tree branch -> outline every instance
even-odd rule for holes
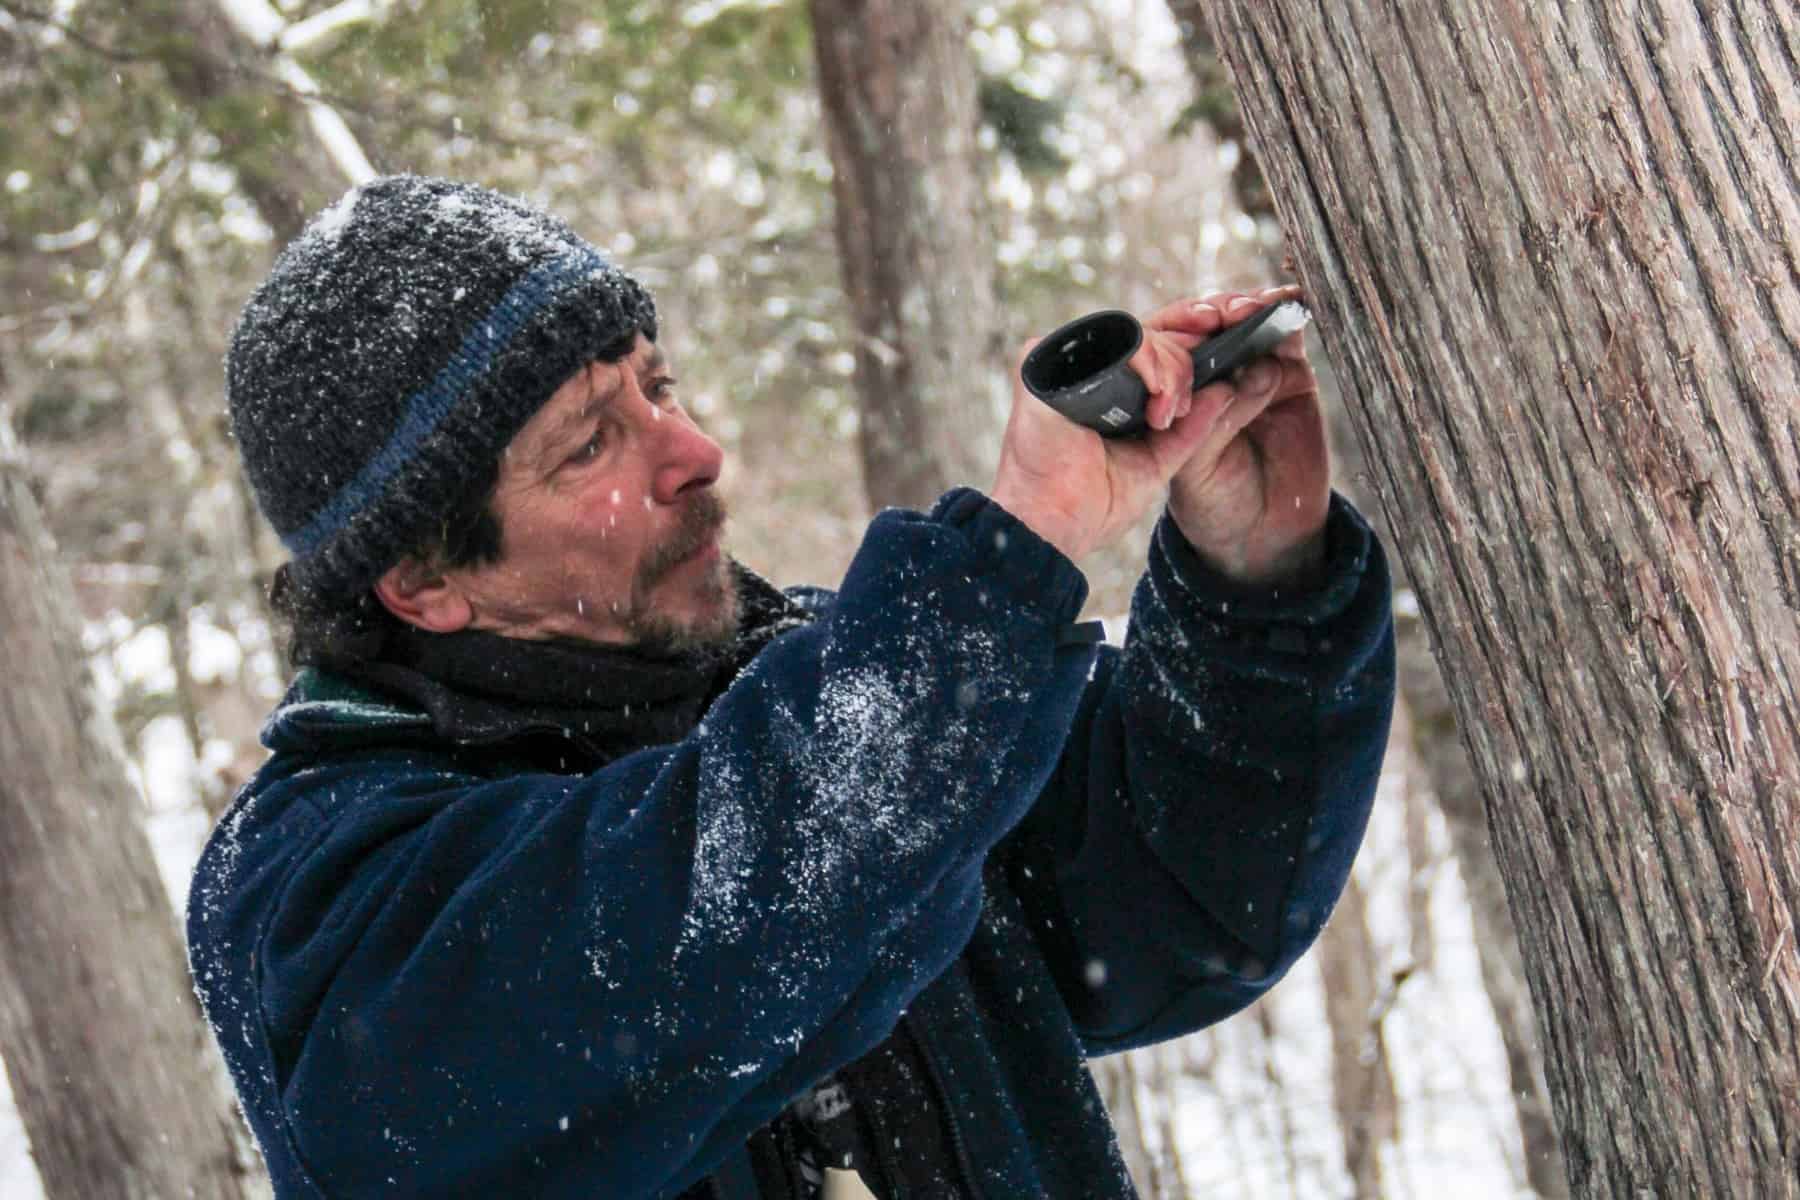
[[[342,0],[330,8],[290,25],[280,33],[276,46],[282,53],[293,55],[316,53],[328,48],[346,30],[358,24],[370,23],[384,16],[392,6],[392,0]]]

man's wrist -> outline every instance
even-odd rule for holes
[[[1075,621],[1086,599],[1086,579],[1064,552],[988,495],[972,488],[960,487],[947,492],[932,509],[929,517],[959,532],[977,552],[969,565],[1002,581],[1015,602],[1039,613],[1054,625]]]
[[[1001,482],[997,482],[988,497],[1073,562],[1078,562],[1089,550],[1079,533],[1079,523],[1063,512]]]
[[[1264,590],[1302,591],[1320,582],[1327,567],[1327,539],[1325,525],[1291,546],[1271,555],[1251,560],[1247,554],[1227,555],[1208,547],[1192,536],[1171,511],[1168,515],[1170,523],[1198,560],[1213,574],[1234,588],[1249,592]]]
[[[1198,551],[1171,514],[1166,511],[1152,538],[1151,566],[1171,572],[1170,581],[1212,618],[1232,623],[1269,621],[1307,626],[1328,622],[1350,602],[1359,589],[1371,556],[1379,554],[1366,522],[1342,496],[1333,496],[1322,535],[1322,559],[1311,578],[1292,577],[1290,582],[1245,585],[1219,569],[1216,563]]]
[[[1211,554],[1182,532],[1197,556],[1211,569],[1233,585],[1248,591],[1274,591],[1302,592],[1318,585],[1324,576],[1327,563],[1325,526],[1321,525],[1313,534],[1266,559],[1255,563],[1228,563]]]

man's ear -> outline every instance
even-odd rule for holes
[[[408,558],[390,568],[375,583],[374,592],[384,607],[398,619],[429,632],[452,633],[468,627],[473,618],[473,608],[461,589],[436,567]]]

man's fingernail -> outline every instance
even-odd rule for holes
[[[1242,310],[1256,305],[1256,300],[1249,297],[1238,297],[1230,302],[1227,311],[1230,313],[1236,313]]]
[[[1218,310],[1215,306],[1205,301],[1194,301],[1190,307],[1193,312],[1201,314],[1217,314]]]

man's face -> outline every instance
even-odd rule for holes
[[[647,644],[670,648],[716,645],[730,639],[739,621],[736,591],[718,540],[726,513],[713,487],[722,467],[722,450],[690,420],[675,398],[668,362],[660,349],[640,335],[628,357],[618,363],[596,362],[563,384],[513,439],[503,455],[492,505],[502,529],[502,554],[498,562],[441,572],[470,604],[470,627],[521,638],[568,638],[608,644]]]

